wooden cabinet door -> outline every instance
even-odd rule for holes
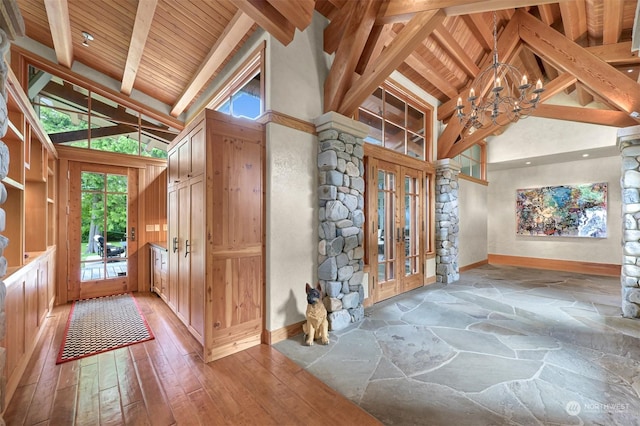
[[[190,193],[191,188],[187,181],[187,184],[181,184],[177,190],[177,209],[178,213],[177,236],[178,245],[177,256],[177,274],[176,281],[172,282],[177,285],[177,289],[176,312],[183,322],[189,324],[190,288],[189,278],[190,276],[190,263],[187,259],[192,242],[190,232],[190,220],[191,216],[189,212],[191,200]]]
[[[195,177],[204,174],[206,162],[206,138],[205,123],[203,120],[202,123],[194,128],[189,134],[190,148],[190,177]]]
[[[173,148],[175,149],[170,150],[168,154],[167,167],[167,183],[169,187],[170,187],[178,183],[180,178],[179,173],[179,152],[177,148]]]
[[[189,262],[189,280],[188,278],[190,303],[189,312],[189,325],[195,332],[198,339],[203,343],[204,337],[204,315],[205,295],[204,291],[206,284],[205,270],[206,264],[206,248],[205,211],[206,205],[205,182],[203,177],[191,179],[189,185],[189,197],[190,201],[189,206],[190,215],[189,232],[190,237],[188,249],[188,253],[184,260]]]
[[[178,297],[178,276],[179,248],[179,216],[180,212],[178,198],[178,191],[176,187],[169,190],[167,199],[168,209],[167,215],[168,219],[168,277],[167,282],[168,286],[167,297],[166,301],[171,308],[175,310]]]

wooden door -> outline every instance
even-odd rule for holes
[[[372,266],[373,280],[373,301],[377,302],[418,287],[424,285],[424,245],[423,240],[426,234],[424,220],[424,197],[423,192],[424,172],[381,160],[374,159],[370,161],[373,176],[369,180],[369,188],[366,193],[369,201],[369,215],[372,219],[368,225],[370,227],[367,233],[373,241],[369,242],[369,262]]]
[[[138,170],[134,168],[121,167],[69,161],[70,174],[68,227],[69,247],[69,278],[67,296],[68,301],[111,295],[138,290],[137,275],[137,215]]]
[[[188,181],[179,185],[177,191],[178,221],[177,232],[178,250],[176,254],[177,270],[177,278],[175,282],[177,287],[176,313],[186,325],[189,323],[190,290],[190,282],[189,282],[191,262],[187,258],[192,242],[190,232],[190,219],[191,221],[190,206],[191,199],[190,192],[191,188]]]
[[[189,278],[181,281],[188,285],[189,297],[190,301],[189,308],[188,325],[199,341],[204,343],[204,316],[206,277],[205,279],[206,251],[205,207],[206,201],[204,178],[200,177],[192,178],[189,183],[189,213],[190,217],[189,224],[189,241],[185,243],[186,248],[185,257],[180,261],[189,262]]]

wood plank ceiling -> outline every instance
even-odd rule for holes
[[[492,10],[498,10],[498,47],[500,59],[524,70],[531,80],[542,78],[546,87],[542,103],[535,113],[539,116],[619,126],[638,124],[629,114],[640,109],[640,59],[637,51],[631,51],[633,26],[637,24],[637,0],[345,0],[33,0],[17,0],[24,18],[27,36],[55,50],[59,64],[67,68],[78,61],[122,83],[121,90],[123,97],[135,89],[171,106],[171,116],[177,117],[191,106],[206,86],[259,26],[270,33],[277,41],[286,45],[310,24],[314,10],[329,20],[324,35],[324,50],[335,57],[325,84],[324,107],[349,116],[396,69],[440,101],[437,118],[448,124],[439,141],[438,158],[450,157],[500,129],[496,127],[483,128],[472,135],[464,134],[457,120],[451,120],[458,95],[465,99],[477,75],[490,63],[493,46]],[[562,91],[574,95],[581,105],[593,107],[588,109],[544,104],[552,95]],[[88,49],[83,46],[82,30],[95,36]]]

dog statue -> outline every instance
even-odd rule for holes
[[[308,347],[314,344],[314,340],[320,338],[323,345],[328,345],[329,343],[327,311],[321,298],[321,287],[318,282],[317,288],[312,288],[307,282],[306,287],[307,298],[308,304],[306,314],[307,321],[303,325],[303,331],[305,335],[305,342]]]

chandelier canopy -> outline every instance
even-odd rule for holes
[[[470,88],[468,100],[470,104],[470,112],[465,114],[462,98],[458,97],[456,109],[458,118],[465,128],[472,128],[479,129],[489,124],[502,125],[528,117],[536,107],[540,99],[540,95],[544,90],[542,81],[538,80],[535,86],[529,82],[526,74],[521,73],[517,68],[509,64],[499,62],[498,58],[497,37],[497,13],[493,11],[493,35],[494,47],[492,64],[480,73],[475,80],[475,87]],[[499,116],[504,116],[508,120],[499,120]],[[487,92],[483,99],[483,91]]]

